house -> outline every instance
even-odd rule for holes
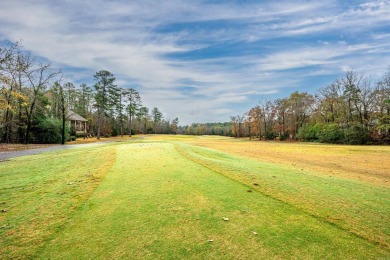
[[[79,115],[73,111],[68,109],[67,120],[69,123],[69,127],[77,133],[75,134],[86,133],[87,133],[88,127],[87,129],[87,124],[88,120]]]

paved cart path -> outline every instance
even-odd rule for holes
[[[83,147],[100,145],[112,142],[114,141],[103,141],[101,142],[92,143],[86,144],[82,144],[62,145],[54,145],[49,147],[41,148],[30,149],[17,151],[5,152],[0,152],[0,161],[8,160],[9,159],[22,156],[39,154],[50,151],[66,149]]]
[[[56,150],[66,149],[71,148],[69,147],[73,145],[58,145],[54,146],[50,146],[50,147],[31,149],[18,151],[5,152],[1,152],[0,155],[0,161],[2,161],[10,159],[15,157],[19,157],[21,156],[39,154],[45,152]]]
[[[92,146],[100,145],[114,142],[118,142],[117,141],[111,140],[105,140],[107,141],[102,141],[98,142],[83,144],[61,145],[54,145],[47,147],[41,148],[29,149],[17,151],[4,152],[0,152],[0,162],[3,161],[13,158],[22,156],[39,154],[42,153],[51,151],[58,150],[73,148],[78,148]],[[138,137],[134,137],[129,140],[137,140],[142,139],[145,137],[142,136]]]

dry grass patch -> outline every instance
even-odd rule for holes
[[[27,150],[40,148],[44,148],[49,147],[54,145],[44,144],[26,144],[28,145],[22,144],[7,144],[1,143],[0,146],[0,153],[3,152],[9,152]]]
[[[361,146],[339,145],[332,145],[309,143],[292,143],[274,142],[256,141],[236,140],[232,138],[216,137],[203,137],[201,138],[195,138],[189,141],[194,144],[215,149],[229,153],[248,157],[279,164],[283,164],[295,169],[300,169],[317,172],[328,175],[333,175],[361,181],[388,187],[390,187],[390,146]]]
[[[304,212],[325,222],[331,223],[344,230],[352,233],[384,247],[390,249],[390,221],[388,217],[390,213],[390,193],[388,188],[381,185],[375,185],[342,177],[298,169],[281,164],[262,162],[252,160],[211,149],[181,144],[176,147],[180,153],[189,159],[221,174],[231,179],[247,185],[248,190],[255,190],[280,201],[288,204]]]

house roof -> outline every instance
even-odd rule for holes
[[[73,111],[71,110],[68,111],[67,119],[70,121],[80,121],[87,122],[88,120],[79,115]]]

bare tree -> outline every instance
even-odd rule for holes
[[[31,87],[31,90],[29,104],[25,109],[27,118],[27,127],[25,133],[25,143],[29,143],[30,139],[30,133],[32,124],[32,120],[34,115],[37,102],[39,96],[43,94],[43,92],[53,79],[61,73],[59,71],[52,69],[50,64],[39,63],[36,68],[25,72]]]
[[[262,132],[262,127],[263,113],[261,107],[258,105],[252,108],[251,108],[248,114],[252,119],[253,125],[254,126],[253,128],[256,132],[259,138],[259,140],[261,140]]]
[[[27,98],[27,93],[24,93],[23,88],[25,82],[24,73],[31,67],[32,59],[28,53],[22,53],[19,47],[18,43],[11,45],[12,47],[0,49],[0,72],[1,80],[3,83],[3,89],[2,93],[4,98],[5,110],[3,121],[4,130],[3,141],[8,142],[15,141],[15,139],[19,141],[24,134],[22,130],[22,110]],[[16,136],[15,137],[13,129],[16,120],[18,128]]]
[[[242,127],[245,116],[235,115],[237,116],[232,116],[230,117],[233,128],[233,132],[234,132],[236,138],[240,138],[242,131]]]

